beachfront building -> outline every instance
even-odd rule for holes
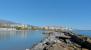
[[[11,30],[22,29],[26,29],[30,28],[30,25],[20,24],[2,24],[4,23],[0,24],[0,30]]]
[[[46,26],[44,27],[43,28],[43,29],[48,30],[72,30],[70,28],[59,26]]]

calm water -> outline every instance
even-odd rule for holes
[[[91,30],[75,30],[76,33],[79,34],[85,35],[91,37]]]
[[[32,45],[37,43],[41,41],[44,37],[42,34],[42,31],[0,31],[0,50],[25,50],[26,48],[30,48]]]
[[[0,31],[0,50],[26,50],[24,49],[32,47],[32,45],[38,43],[45,37],[42,33],[44,31]],[[78,30],[74,31],[80,34],[86,35],[91,37],[91,30]]]

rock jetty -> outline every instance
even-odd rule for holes
[[[81,36],[76,35],[72,32],[71,31],[63,32],[49,31],[42,33],[47,36],[46,37],[45,40],[40,43],[29,49],[26,50],[91,50],[91,43],[89,42],[88,41],[86,38],[82,38]]]

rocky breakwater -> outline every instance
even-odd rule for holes
[[[29,49],[30,50],[91,50],[89,47],[91,47],[90,43],[86,42],[83,42],[83,40],[79,38],[79,37],[74,35],[74,34],[71,33],[73,32],[59,32],[51,31],[47,31],[49,32],[45,32],[42,34],[46,35],[46,39],[40,43]],[[77,41],[78,41],[78,42],[77,43]],[[87,44],[84,44],[85,43]],[[83,45],[83,46],[82,47],[82,45]],[[84,46],[85,46],[85,47],[84,48]],[[86,48],[86,46],[87,46],[87,47]]]

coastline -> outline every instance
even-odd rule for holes
[[[27,30],[29,29],[25,30],[18,30],[14,28],[0,28],[0,31],[30,31],[32,30]]]
[[[85,39],[81,39],[81,37],[74,34],[73,35],[71,31],[70,33],[68,32],[56,32],[54,31],[52,32],[49,31],[44,33],[48,35],[46,38],[46,39],[32,47],[33,48],[27,49],[25,50],[76,50],[74,49],[79,50],[90,50],[91,48],[91,43]],[[82,44],[79,43],[84,43]],[[78,39],[78,43],[77,41]],[[81,41],[80,42],[80,40],[81,40]],[[86,44],[85,45],[85,43],[86,43]]]

